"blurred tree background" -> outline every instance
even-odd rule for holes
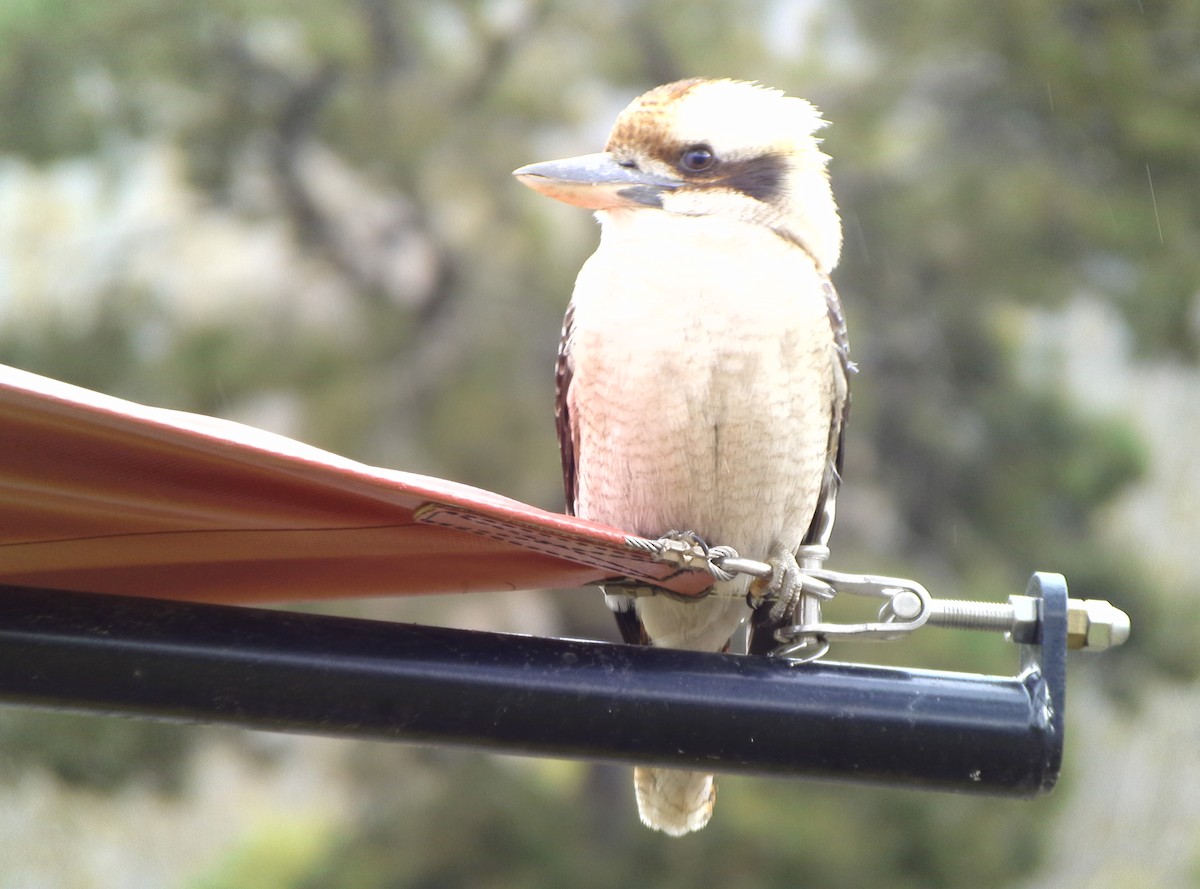
[[[826,144],[847,234],[838,274],[858,364],[846,486],[834,540],[834,568],[916,576],[937,594],[998,598],[1021,591],[1032,569],[1063,571],[1077,596],[1109,598],[1133,614],[1135,636],[1124,651],[1075,659],[1066,777],[1050,799],[1019,802],[726,777],[714,823],[699,835],[671,841],[637,825],[627,769],[0,710],[0,887],[130,885],[300,887],[703,885],[1166,887],[1200,883],[1200,720],[1200,622],[1196,617],[1200,520],[1200,5],[1183,0],[966,5],[943,0],[890,4],[747,0],[584,3],[567,0],[242,0],[0,1],[0,361],[133,400],[231,417],[368,462],[469,482],[553,509],[562,505],[551,417],[553,353],[571,281],[597,236],[590,217],[522,190],[508,173],[525,162],[598,149],[617,110],[646,87],[692,74],[758,79],[814,100],[832,122]],[[562,591],[353,605],[356,614],[509,630],[615,638],[597,593]],[[908,662],[973,670],[1012,670],[1014,654],[995,641],[935,635],[903,649]]]

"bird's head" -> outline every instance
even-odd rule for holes
[[[730,80],[691,79],[660,86],[638,97],[617,117],[604,152],[525,166],[513,173],[524,184],[551,197],[594,210],[608,212],[664,212],[677,215],[725,217],[764,226],[806,250],[824,272],[836,266],[841,244],[841,227],[826,170],[828,158],[820,151],[815,132],[826,124],[811,103],[753,83]]]

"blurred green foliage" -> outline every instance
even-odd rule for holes
[[[186,889],[239,889],[252,885],[257,889],[287,889],[297,885],[324,854],[328,841],[328,826],[312,819],[296,818],[281,818],[262,826],[245,839],[232,853],[199,877],[186,883]]]
[[[76,715],[43,713],[0,708],[0,780],[12,780],[18,777],[22,767],[35,763],[49,770],[65,783],[104,792],[113,792],[134,779],[148,782],[166,793],[176,794],[182,790],[187,757],[191,747],[191,737],[174,726]]]
[[[881,491],[900,531],[873,549],[869,515],[834,536],[839,567],[940,576],[965,596],[1019,593],[1031,569],[1061,570],[1084,595],[1117,600],[1134,612],[1135,640],[1117,663],[1128,695],[1146,672],[1193,678],[1200,666],[1192,607],[1145,580],[1144,566],[1097,535],[1097,518],[1147,467],[1147,450],[1125,418],[1078,405],[1054,379],[1030,379],[1012,318],[1031,306],[1053,309],[1082,294],[1118,308],[1142,353],[1192,363],[1200,356],[1195,287],[1200,275],[1200,205],[1195,196],[1200,130],[1200,5],[1184,2],[959,4],[944,0],[806,5],[749,1],[584,4],[567,0],[313,3],[304,0],[67,2],[20,0],[0,6],[0,154],[42,170],[86,161],[119,187],[139,144],[173,145],[200,207],[250,226],[278,226],[291,252],[293,283],[324,279],[317,322],[283,299],[190,316],[151,280],[103,275],[86,312],[51,307],[0,328],[0,361],[129,398],[252,421],[265,403],[287,407],[290,434],[356,458],[466,481],[557,509],[560,497],[550,411],[556,333],[573,275],[595,241],[590,219],[524,192],[508,176],[521,163],[598,149],[606,119],[641,89],[692,73],[758,79],[816,100],[833,122],[826,143],[846,227],[845,257],[837,275],[862,373],[856,378],[847,486]],[[255,884],[306,887],[646,885],[1008,886],[1036,869],[1053,806],[728,778],[713,825],[698,836],[671,843],[637,826],[625,770],[525,764],[461,754],[400,752],[363,744],[355,774],[362,812],[316,860],[294,867],[292,832],[256,840],[200,885],[242,885],[254,869]],[[11,769],[38,762],[68,780],[110,788],[140,771],[171,783],[191,730],[11,713],[0,724],[0,752]],[[333,158],[357,188],[401,209],[357,243],[360,204],[342,206],[323,191],[314,159]],[[916,649],[923,663],[1004,662],[975,640],[933,638]],[[595,596],[546,600],[568,630],[595,624]],[[387,250],[420,246],[427,273],[414,279],[388,277]]]
[[[455,776],[452,792],[429,799],[413,794],[405,770],[399,768],[370,788],[368,828],[336,850],[299,887],[380,889],[392,886],[456,886],[469,877],[472,886],[503,887],[573,885],[585,888],[610,886],[775,886],[818,885],[832,888],[884,884],[901,889],[963,885],[963,874],[988,885],[1030,872],[1038,857],[1038,839],[1027,826],[1048,804],[944,796],[935,807],[910,792],[748,779],[722,779],[717,813],[705,831],[669,842],[641,827],[632,816],[628,769],[561,764],[549,780],[530,764],[505,760],[500,766],[455,752],[436,755],[437,766]]]

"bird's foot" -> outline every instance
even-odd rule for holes
[[[774,600],[769,614],[770,621],[777,623],[794,614],[798,609],[804,597],[804,577],[794,553],[785,547],[776,545],[766,563],[773,569],[770,578],[755,581],[751,588],[751,595],[758,599]]]
[[[710,548],[706,540],[696,532],[691,530],[671,530],[660,536],[660,540],[669,540],[693,546],[699,548],[702,552],[707,553]]]
[[[711,549],[708,544],[698,533],[690,530],[684,531],[672,530],[655,539],[626,537],[626,544],[651,554],[659,561],[669,563],[683,568],[694,569],[708,567]]]
[[[775,547],[767,561],[772,570],[770,575],[751,584],[747,602],[754,611],[748,649],[750,653],[775,655],[793,663],[810,662],[823,656],[829,650],[829,641],[820,633],[822,604],[834,597],[835,589],[814,574],[829,553],[824,547],[802,546],[797,554],[782,547]]]

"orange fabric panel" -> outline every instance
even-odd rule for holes
[[[622,531],[539,509],[480,489],[415,474],[369,467],[271,433],[223,420],[138,405],[0,365],[0,583],[204,601],[249,602],[589,585],[607,577],[627,576],[687,593],[700,592],[709,582],[705,574],[681,573],[627,549]]]

